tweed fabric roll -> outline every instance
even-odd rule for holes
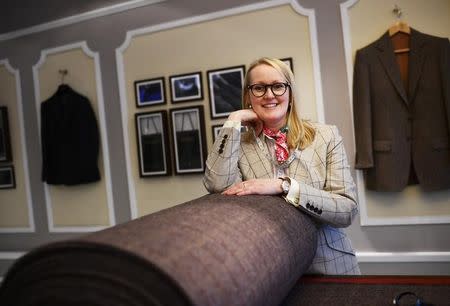
[[[102,306],[117,305],[227,305],[244,305],[248,306],[279,305],[302,274],[309,266],[313,258],[317,241],[317,227],[310,218],[277,196],[250,196],[240,197],[212,194],[144,217],[72,240],[53,243],[32,251],[17,261],[9,271],[0,290],[0,305],[98,305]]]

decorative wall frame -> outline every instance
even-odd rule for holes
[[[192,101],[203,100],[203,96],[202,79],[201,72],[195,72],[193,73],[170,76],[169,78],[170,82],[170,86],[171,98],[172,103],[176,103]]]
[[[194,107],[171,109],[170,113],[172,133],[172,138],[175,172],[177,175],[195,173],[203,173],[204,169],[206,153],[204,115],[203,106],[196,106]]]
[[[164,77],[160,77],[156,78],[136,81],[134,83],[136,107],[144,107],[162,104],[166,104],[165,91],[165,84]]]
[[[136,133],[137,139],[138,149],[139,171],[140,177],[161,176],[166,176],[171,174],[170,150],[168,137],[167,111],[163,110],[162,111],[139,113],[135,114]]]
[[[7,166],[0,166],[0,189],[13,189],[16,187],[15,180],[14,168],[11,164]]]
[[[243,65],[207,71],[209,96],[210,99],[211,119],[226,117],[232,112],[242,108],[242,89],[244,80],[245,66]]]
[[[8,162],[12,161],[11,145],[9,129],[8,113],[7,108],[6,106],[0,106],[0,162]]]
[[[223,125],[212,125],[211,127],[212,129],[213,143],[215,142],[218,136]]]
[[[294,72],[293,65],[293,61],[292,57],[287,57],[289,58],[285,58],[279,59],[282,61],[290,68],[292,72]]]

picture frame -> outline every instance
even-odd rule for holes
[[[211,116],[212,119],[227,117],[232,112],[242,108],[242,89],[244,80],[245,66],[243,65],[211,70],[207,71]]]
[[[141,108],[139,107],[144,107],[156,105],[165,104],[166,102],[165,87],[165,82],[164,77],[160,77],[156,78],[149,79],[136,81],[134,83],[135,95],[136,107]]]
[[[293,65],[293,61],[292,57],[289,57],[280,59],[282,61],[290,68],[293,73],[294,73]]]
[[[135,114],[136,133],[138,149],[139,171],[140,177],[165,176],[171,175],[171,165],[168,129],[167,110],[161,110],[161,111],[138,113]]]
[[[169,78],[171,98],[172,103],[176,103],[192,101],[203,100],[202,76],[200,72],[195,72],[191,73],[171,76]]]
[[[0,166],[0,189],[14,189],[16,186],[15,179],[14,168],[11,164],[7,166]]]
[[[8,110],[6,106],[0,106],[0,162],[12,162],[11,142],[9,129]]]
[[[191,107],[170,109],[170,113],[173,151],[175,174],[178,175],[198,173],[203,173],[205,169],[206,150],[205,137],[205,131],[204,114],[203,105]]]
[[[219,134],[221,129],[224,126],[221,124],[219,125],[212,125],[211,127],[212,129],[213,143],[215,142]]]

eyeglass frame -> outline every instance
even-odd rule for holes
[[[277,83],[269,84],[256,84],[248,85],[247,88],[252,94],[254,97],[259,98],[263,97],[267,92],[267,88],[270,87],[270,89],[273,95],[276,96],[281,96],[285,94],[288,88],[291,88],[290,84],[287,82],[275,82]],[[273,87],[274,85],[278,85],[281,84],[286,85],[285,90],[282,94],[275,94],[274,90],[273,92]],[[259,96],[255,95],[253,91],[253,87],[257,85],[262,86],[264,86],[264,92],[263,94]]]

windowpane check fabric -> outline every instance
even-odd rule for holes
[[[342,139],[336,126],[315,123],[316,137],[312,144],[304,150],[297,150],[296,157],[289,166],[286,173],[293,183],[298,186],[296,195],[289,195],[285,200],[316,220],[320,228],[316,255],[310,268],[309,272],[323,274],[360,274],[360,270],[349,239],[341,228],[349,226],[358,211],[356,196],[356,186],[351,175]],[[241,131],[225,123],[207,159],[204,180],[204,185],[210,193],[221,192],[233,184],[242,181],[255,178],[272,178],[274,173],[272,164],[258,146],[255,138],[248,141],[241,141]]]

